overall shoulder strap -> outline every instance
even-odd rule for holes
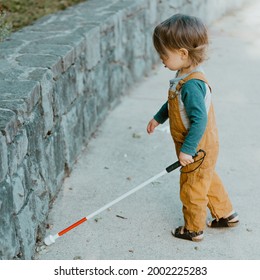
[[[176,90],[179,91],[180,91],[183,85],[188,81],[194,79],[200,80],[206,83],[208,86],[211,92],[211,88],[205,76],[202,72],[194,72],[192,73],[183,79],[179,81],[178,85],[176,86]]]

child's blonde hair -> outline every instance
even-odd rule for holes
[[[176,14],[159,24],[154,30],[153,36],[153,40],[154,46],[160,56],[166,56],[166,49],[171,50],[176,50],[184,48],[188,50],[189,57],[191,60],[192,64],[197,65],[203,62],[206,58],[206,52],[208,44],[208,35],[207,30],[205,26],[199,18],[191,16],[180,14]]]

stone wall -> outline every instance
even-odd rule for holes
[[[151,36],[154,26],[171,14],[180,12],[198,15],[208,23],[220,16],[235,4],[240,5],[244,1],[206,0],[90,0],[61,12],[45,17],[33,25],[13,34],[10,39],[0,44],[0,259],[33,259],[36,242],[41,240],[45,232],[45,222],[49,208],[85,144],[86,145],[92,134],[108,113],[119,101],[121,96],[127,93],[131,85],[149,73],[158,60],[152,45]]]

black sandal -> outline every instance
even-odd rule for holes
[[[234,227],[238,225],[239,224],[239,220],[238,219],[232,222],[230,221],[232,220],[237,217],[238,217],[238,214],[236,212],[226,218],[220,218],[219,220],[215,219],[212,221],[208,223],[208,227],[215,228],[232,227]]]
[[[181,226],[177,228],[176,227],[175,232],[173,229],[172,234],[177,238],[179,238],[192,241],[196,241],[197,242],[202,240],[204,235],[203,236],[203,231],[195,232],[187,230],[185,227]]]

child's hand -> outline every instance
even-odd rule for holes
[[[150,121],[147,126],[147,130],[148,134],[150,134],[154,132],[154,129],[160,124],[154,119],[150,120]]]
[[[182,166],[185,166],[189,164],[194,162],[194,160],[192,156],[188,154],[186,154],[182,152],[180,152],[179,156],[179,160]]]

